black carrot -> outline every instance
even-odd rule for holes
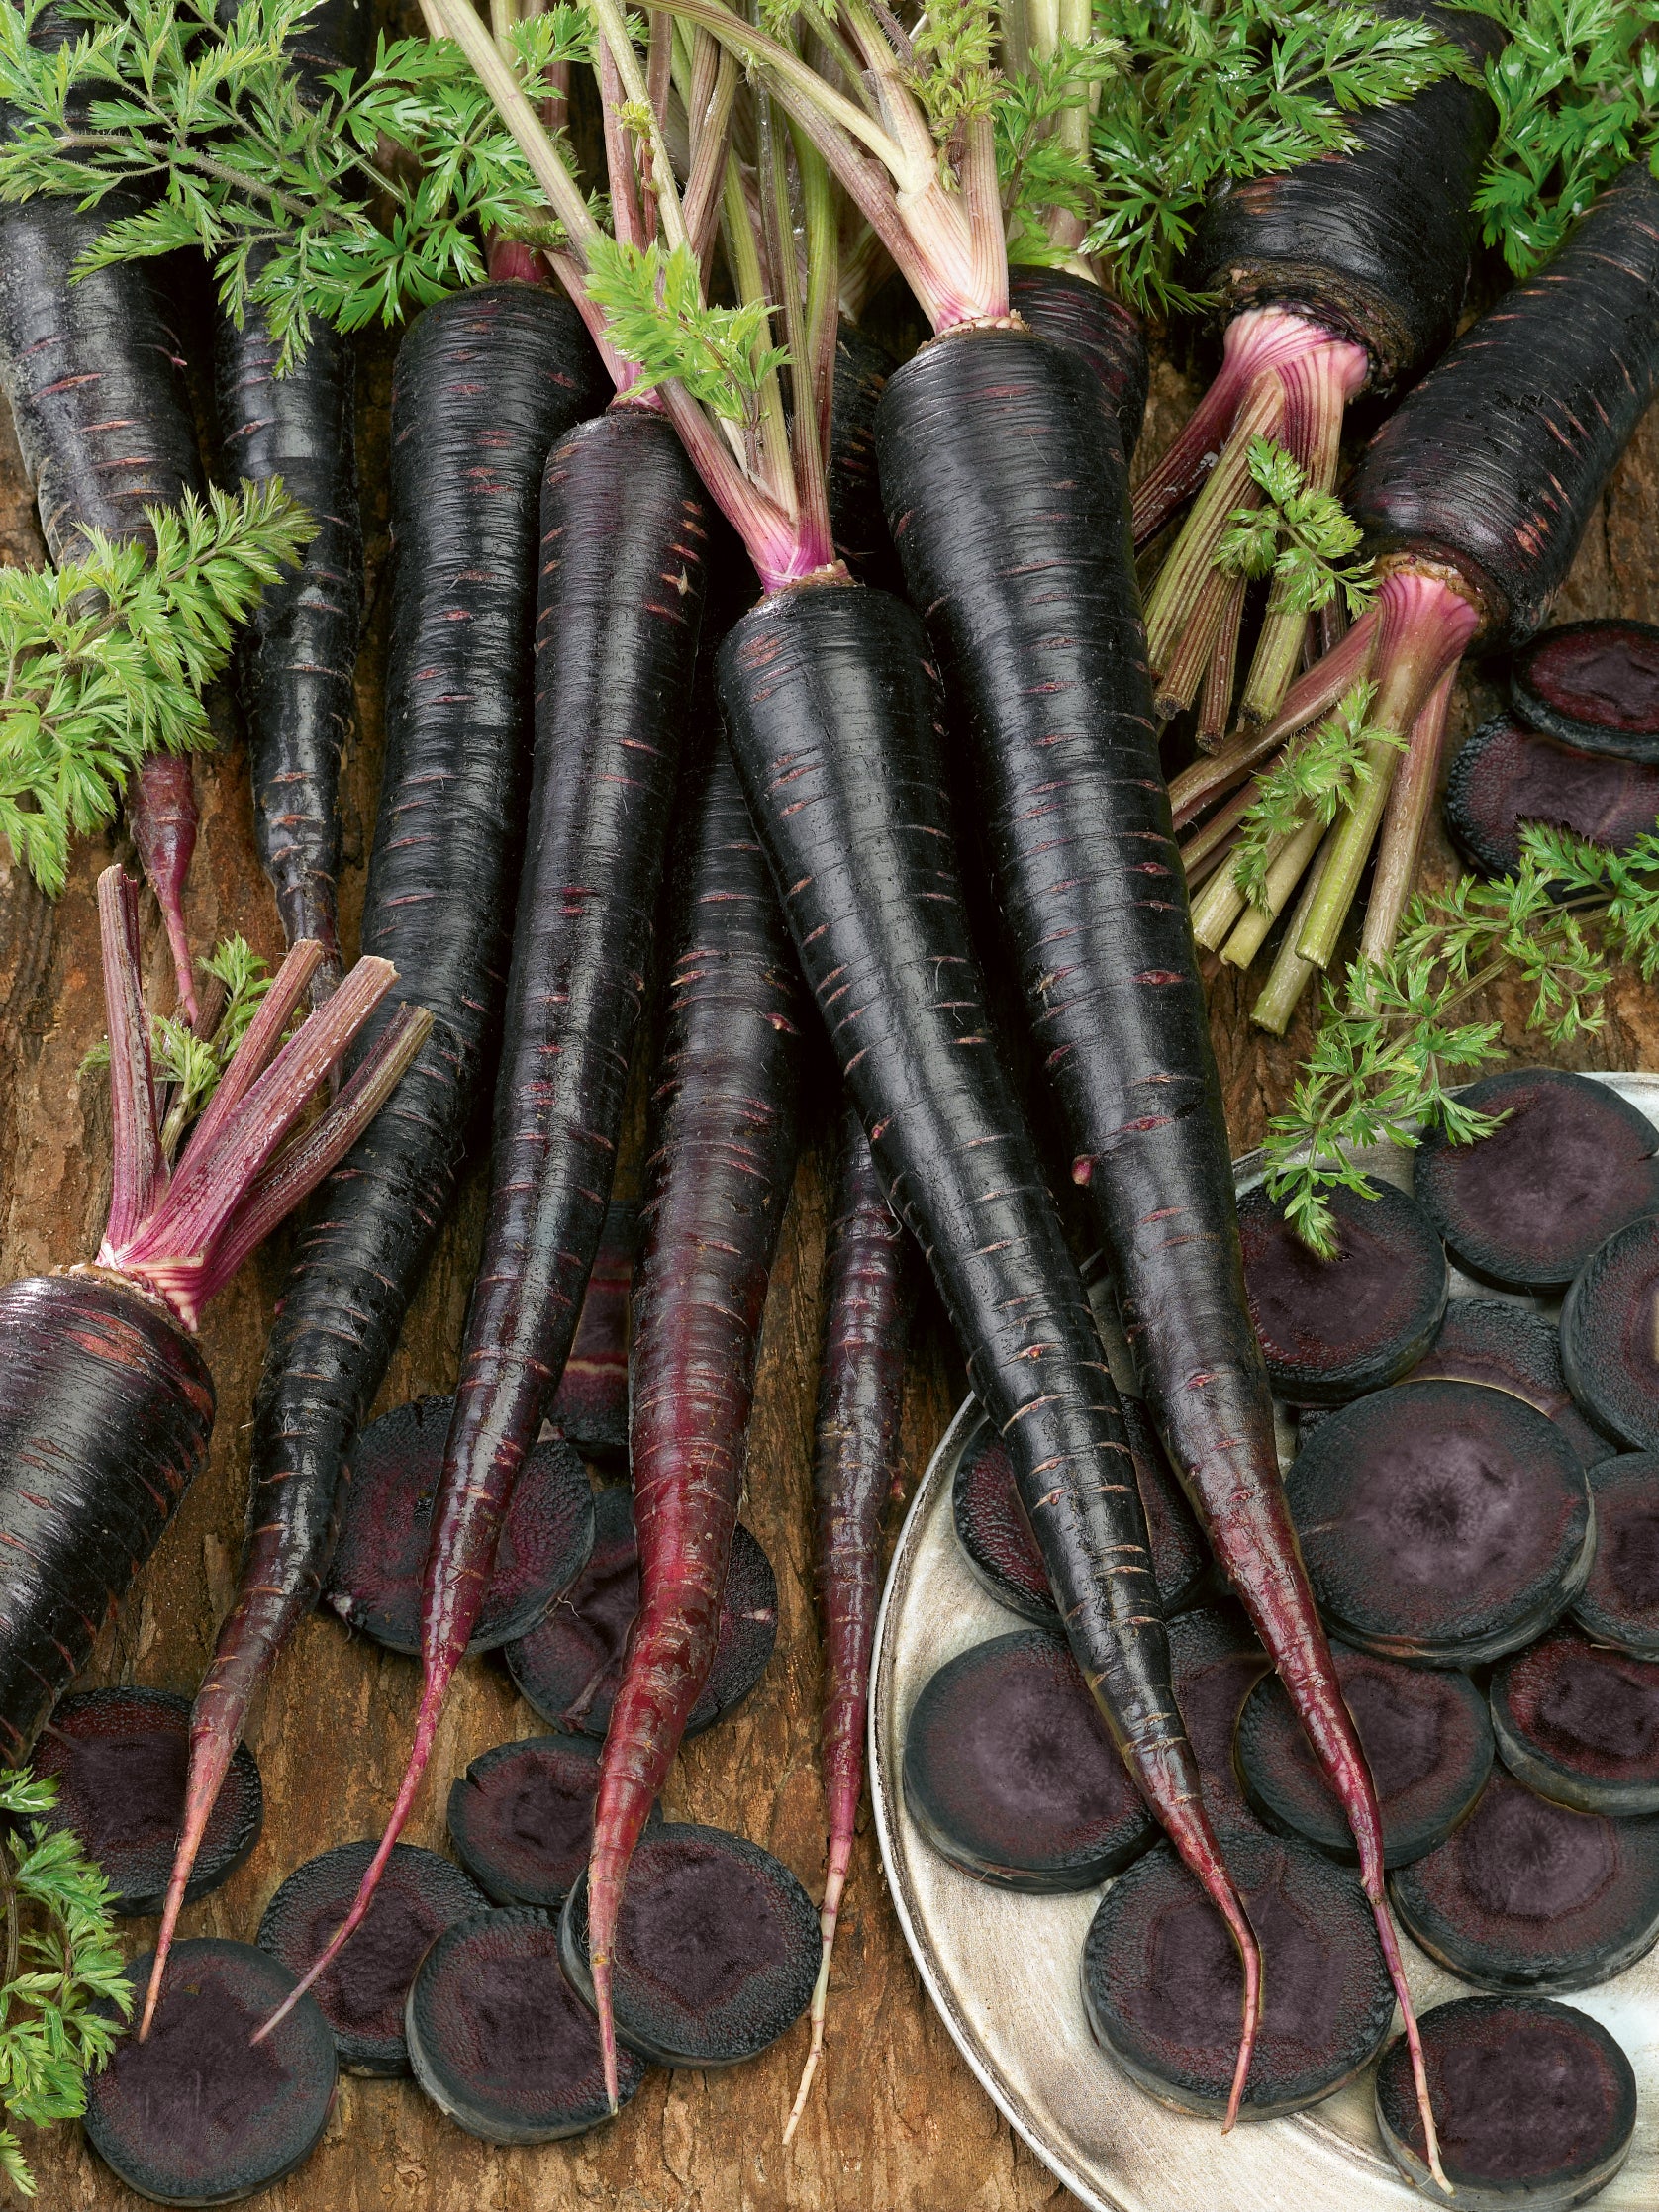
[[[850,1864],[861,1792],[871,1661],[880,1588],[880,1550],[884,1517],[898,1479],[906,1337],[915,1254],[891,1212],[858,1116],[844,1113],[834,1206],[826,1261],[826,1309],[814,1456],[815,1569],[826,1657],[821,1751],[829,1839],[821,1916],[822,1962],[812,2005],[810,2048],[783,2139],[789,2142],[805,2108],[823,2048],[832,1948]]]
[[[47,548],[55,563],[83,552],[88,529],[154,547],[146,508],[176,505],[187,491],[201,494],[203,478],[193,426],[178,374],[177,350],[146,268],[133,260],[73,279],[76,262],[122,206],[118,198],[87,214],[62,201],[43,199],[0,208],[0,382],[10,403],[26,474],[34,489]],[[197,818],[188,761],[154,753],[128,787],[127,805],[134,837],[165,922],[182,1006],[194,1017],[196,989],[179,896],[195,843]]]
[[[215,1407],[213,1381],[194,1339],[201,1311],[270,1226],[326,1173],[377,1109],[424,1037],[427,1017],[410,1009],[390,1026],[329,1113],[296,1136],[296,1124],[394,980],[384,961],[361,962],[327,1014],[316,1015],[284,1046],[280,1037],[317,962],[316,946],[295,948],[171,1172],[161,1155],[146,1014],[140,985],[136,885],[113,868],[99,880],[99,909],[110,1040],[114,1174],[108,1224],[95,1263],[8,1285],[0,1295],[0,1746],[15,1763],[55,1698],[89,1657],[100,1626],[124,1596],[205,1460]]]
[[[363,552],[354,452],[353,352],[349,339],[315,320],[305,353],[278,376],[282,348],[263,310],[252,309],[239,322],[223,312],[215,318],[214,362],[218,422],[229,473],[261,484],[276,476],[319,526],[297,572],[266,592],[238,661],[253,787],[255,843],[289,942],[312,937],[325,948],[313,992],[325,997],[340,975],[335,897],[341,845],[338,795],[341,754],[351,721],[353,676],[361,620]],[[365,60],[370,27],[367,0],[327,0],[288,42],[290,60],[317,100],[326,99],[325,74]]]
[[[917,618],[889,597],[832,582],[772,595],[736,625],[719,657],[722,708],[791,929],[895,1214],[923,1245],[962,1345],[975,1395],[1005,1441],[1075,1656],[1149,1802],[1230,1926],[1245,1963],[1244,2016],[1234,2105],[1248,2072],[1258,1995],[1258,1952],[1204,1809],[1196,1767],[1176,1709],[1130,1446],[1085,1294],[986,1016],[943,787],[939,698]],[[1086,368],[1066,362],[1105,414]]]
[[[423,313],[402,340],[394,376],[391,510],[397,567],[386,698],[387,749],[361,932],[362,949],[395,961],[401,977],[380,1021],[404,999],[430,1009],[434,1029],[390,1109],[325,1183],[302,1230],[269,1342],[255,1403],[247,1534],[236,1597],[196,1700],[185,1824],[149,1995],[152,2007],[189,1867],[257,1684],[294,1624],[315,1601],[334,1536],[337,1494],[357,1429],[384,1375],[413,1290],[446,1210],[492,1045],[505,978],[529,725],[537,490],[547,448],[596,399],[597,362],[575,316],[561,299],[512,282],[457,295]]]
[[[308,1981],[344,1941],[365,1909],[424,1774],[449,1682],[470,1638],[514,1483],[565,1366],[611,1193],[634,1030],[640,1013],[703,607],[708,513],[676,435],[655,406],[621,403],[565,435],[549,454],[542,484],[536,632],[536,743],[527,863],[519,896],[496,1104],[486,1239],[469,1310],[423,1588],[423,1688],[411,1758],[378,1853],[365,1871],[358,1897]]]
[[[713,1665],[741,1485],[762,1308],[794,1173],[800,1013],[796,969],[734,769],[724,743],[701,765],[678,873],[674,959],[667,986],[667,1024],[641,1213],[642,1245],[635,1273],[630,1441],[641,1595],[604,1744],[588,1874],[590,1958],[607,2068],[616,2065],[608,1989],[626,1872]]]

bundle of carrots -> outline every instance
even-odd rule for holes
[[[1285,1509],[1266,1375],[1250,1323],[1198,947],[1247,961],[1300,891],[1258,1019],[1282,1028],[1306,977],[1332,964],[1378,823],[1384,844],[1363,946],[1386,951],[1415,870],[1459,656],[1476,637],[1534,625],[1659,375],[1659,193],[1629,127],[1530,177],[1538,208],[1588,213],[1542,273],[1445,354],[1481,245],[1518,169],[1522,7],[1121,0],[1048,11],[970,0],[905,20],[867,0],[750,15],[727,0],[669,0],[641,25],[608,0],[526,13],[425,0],[434,41],[353,43],[354,10],[249,0],[228,25],[176,0],[64,0],[74,45],[28,0],[0,39],[3,223],[52,234],[52,251],[0,274],[0,357],[22,426],[51,412],[23,375],[37,324],[59,319],[61,363],[115,378],[142,326],[76,317],[93,284],[188,244],[215,269],[226,450],[260,479],[282,476],[322,522],[298,577],[267,593],[243,667],[262,845],[288,932],[321,943],[306,986],[335,975],[336,799],[360,576],[344,332],[415,308],[394,379],[388,746],[360,938],[386,985],[342,1102],[411,1061],[392,1101],[325,1177],[297,1237],[254,1405],[248,1547],[193,1715],[186,1813],[140,2032],[152,2020],[195,1859],[259,1681],[319,1589],[354,1446],[493,1085],[489,1206],[425,1572],[422,1697],[408,1769],[354,1904],[272,2027],[359,1926],[422,1783],[446,1690],[474,1630],[513,1487],[562,1376],[612,1195],[631,1066],[662,1001],[632,1351],[630,1437],[641,1596],[602,1760],[585,1911],[607,2090],[619,2091],[611,1968],[630,1863],[714,1661],[767,1286],[796,1167],[803,1062],[828,1043],[845,1094],[815,1467],[826,1652],[823,1964],[796,2124],[822,2048],[830,1953],[852,1846],[884,1509],[896,1483],[905,1320],[920,1248],[1015,1476],[1075,1657],[1122,1759],[1237,1945],[1244,1996],[1228,2125],[1246,2094],[1261,1995],[1260,1953],[1176,1706],[1133,1451],[1035,1131],[1058,1122],[1167,1453],[1346,1813],[1439,2172],[1416,2027],[1387,1901],[1377,1801]],[[1147,391],[1142,317],[1219,305],[1228,318],[1218,381],[1131,500],[1127,471]],[[979,850],[956,842],[965,809],[981,827],[1002,943],[1020,983],[1015,1034],[998,1034],[969,922]],[[1417,381],[1360,464],[1353,527],[1336,504],[1345,407]],[[64,482],[98,480],[86,408],[50,417]],[[930,331],[897,366],[846,316]],[[1131,540],[1163,548],[1143,616]],[[191,80],[201,130],[175,130],[169,92]],[[1198,756],[1168,782],[1159,726]],[[1274,791],[1238,793],[1276,755]],[[190,75],[212,50],[223,95]]]

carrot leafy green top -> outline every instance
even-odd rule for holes
[[[321,100],[301,86],[284,51],[316,0],[246,0],[228,25],[216,21],[215,0],[58,0],[50,21],[68,20],[80,35],[53,48],[42,19],[52,0],[20,0],[0,13],[0,98],[15,112],[0,144],[0,201],[52,192],[94,205],[122,185],[162,187],[105,228],[88,266],[198,245],[210,260],[226,307],[239,324],[251,305],[263,310],[287,365],[302,348],[312,314],[347,330],[397,318],[484,275],[481,232],[540,240],[560,235],[535,177],[463,56],[448,42],[381,39],[373,70],[354,83],[349,70],[327,75]],[[529,99],[556,98],[559,68],[593,49],[588,13],[559,0],[549,11],[513,26],[508,41],[518,82]],[[388,151],[409,157],[416,175],[385,159]]]
[[[0,2101],[9,2116],[38,2127],[82,2115],[86,2107],[86,2077],[105,2064],[134,2001],[113,1927],[111,1887],[66,1827],[48,1828],[42,1818],[54,1804],[58,1788],[53,1779],[34,1779],[25,1769],[0,1776],[0,1812],[9,1824],[0,1845],[0,1914],[5,1952],[0,1990]],[[20,2194],[34,2198],[38,2188],[13,2129],[0,2126],[0,2171]]]
[[[187,751],[210,742],[201,690],[227,666],[238,625],[315,533],[315,526],[275,481],[147,513],[156,550],[91,533],[87,552],[52,571],[0,568],[0,831],[43,890],[54,895],[64,886],[70,837],[89,833],[111,820],[128,775],[154,750]]]
[[[1385,15],[1364,4],[1330,6],[1329,0],[1094,0],[1093,34],[1119,51],[1120,67],[1102,80],[1093,127],[1092,222],[1083,251],[1100,258],[1112,288],[1132,306],[1154,313],[1200,305],[1179,281],[1178,264],[1208,192],[1218,183],[1278,172],[1358,144],[1351,118],[1361,109],[1403,100],[1463,66],[1459,53],[1428,19]]]
[[[1659,174],[1659,9],[1654,0],[1457,0],[1460,6],[1498,21],[1510,43],[1485,68],[1485,83],[1499,115],[1499,135],[1477,198],[1487,244],[1501,246],[1511,272],[1523,277],[1552,252],[1602,189],[1633,159],[1650,158]]]
[[[1527,1027],[1555,1046],[1604,1027],[1604,999],[1615,962],[1628,961],[1648,983],[1659,977],[1659,830],[1617,854],[1554,827],[1528,823],[1521,828],[1522,864],[1516,874],[1493,883],[1466,875],[1438,894],[1414,897],[1391,954],[1382,963],[1355,962],[1343,982],[1327,982],[1314,1047],[1285,1110],[1270,1123],[1266,1145],[1269,1193],[1283,1201],[1305,1240],[1325,1254],[1334,1249],[1327,1191],[1339,1184],[1364,1192],[1363,1148],[1384,1141],[1414,1146],[1419,1127],[1439,1127],[1458,1142],[1488,1134],[1492,1124],[1458,1103],[1451,1090],[1505,1054],[1501,1021],[1468,1018],[1462,1010],[1483,988],[1507,976],[1530,994]]]

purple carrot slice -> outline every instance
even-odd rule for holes
[[[1575,1810],[1540,1797],[1497,1764],[1472,1813],[1444,1844],[1391,1876],[1391,1895],[1403,1923],[1423,1951],[1466,1980],[1491,1990],[1566,1991],[1595,1985],[1620,1972],[1652,1947],[1659,1934],[1659,1817],[1616,1819]]]
[[[407,2074],[410,2068],[404,2029],[405,2005],[416,1969],[435,1938],[446,1927],[485,1910],[486,1898],[468,1875],[439,1855],[414,1846],[396,1846],[368,1915],[311,1992],[334,2034],[341,2065],[348,2072],[382,2076]],[[344,1915],[374,1850],[373,1839],[337,1846],[297,1868],[274,1893],[259,1924],[256,1942],[297,1979]]]
[[[608,1728],[628,1638],[638,1607],[638,1571],[629,1489],[618,1484],[596,1493],[595,1540],[587,1564],[558,1602],[533,1631],[505,1647],[503,1656],[520,1693],[550,1726],[603,1739]],[[778,1614],[777,1586],[769,1560],[746,1526],[738,1522],[733,1535],[713,1669],[684,1728],[688,1737],[714,1724],[745,1697],[764,1674],[775,1644]]]
[[[807,2010],[817,1978],[821,1946],[818,1910],[793,1874],[769,1853],[747,1840],[705,1825],[663,1824],[646,1830],[634,1848],[618,1920],[612,1971],[618,2041],[645,2060],[671,2067],[706,2068],[742,2063],[769,2047]],[[560,1954],[565,1972],[585,2002],[594,2003],[589,1958],[588,1877],[586,1871],[566,1900],[560,1923]]]
[[[1335,1257],[1328,1261],[1312,1252],[1262,1184],[1243,1194],[1238,1210],[1249,1308],[1275,1393],[1297,1404],[1338,1404],[1393,1382],[1413,1366],[1434,1339],[1447,1298],[1447,1266],[1438,1233],[1418,1206],[1393,1185],[1368,1181],[1365,1195],[1340,1186],[1329,1194],[1338,1243]]]
[[[554,1734],[501,1744],[477,1757],[451,1786],[446,1815],[450,1838],[463,1865],[496,1905],[529,1904],[556,1913],[588,1859],[601,1755],[595,1741],[582,1735]]]
[[[1333,2092],[1377,2056],[1393,2022],[1394,1992],[1367,1901],[1354,1876],[1303,1842],[1262,1835],[1232,1834],[1227,1851],[1263,1954],[1263,2004],[1255,2052],[1238,2118],[1264,2119],[1306,2108]],[[1238,2002],[1239,1963],[1221,1919],[1171,1850],[1161,1844],[1139,1859],[1107,1892],[1086,1937],[1082,1967],[1084,2005],[1095,2040],[1161,2102],[1211,2118],[1224,2113],[1235,2052],[1230,2033]]]
[[[1642,1112],[1609,1086],[1563,1070],[1529,1068],[1499,1073],[1470,1086],[1459,1095],[1464,1106],[1502,1120],[1495,1132],[1472,1143],[1452,1143],[1438,1130],[1426,1133],[1415,1156],[1415,1196],[1465,1270],[1502,1288],[1542,1293],[1565,1290],[1598,1247],[1616,1229],[1659,1206],[1659,1132]]]
[[[1061,1636],[1032,1628],[974,1646],[939,1669],[922,1689],[906,1729],[902,1781],[907,1807],[930,1844],[964,1871],[999,1887],[1043,1893],[1085,1890],[1114,1875],[1153,1842],[1158,1833]]]
[[[1620,618],[1573,623],[1541,630],[1515,651],[1511,670],[1512,703],[1522,721],[1547,736],[1590,753],[1659,767],[1659,626]]]
[[[1659,821],[1659,768],[1620,758],[1610,758],[1555,741],[1529,728],[1512,712],[1486,721],[1456,753],[1447,779],[1444,817],[1453,839],[1475,868],[1494,879],[1517,872],[1522,861],[1521,826],[1528,821],[1557,826],[1613,851],[1624,852]]]
[[[1573,1617],[1597,1643],[1610,1645],[1644,1659],[1659,1660],[1659,1455],[1628,1454],[1606,1460],[1590,1470],[1588,1478],[1597,1517],[1597,1549],[1588,1580],[1573,1610]]]
[[[626,1464],[628,1433],[628,1361],[631,1338],[631,1284],[638,1243],[637,1207],[614,1202],[607,1210],[600,1245],[588,1281],[580,1316],[549,1416],[581,1454],[605,1464]]]
[[[1548,1315],[1497,1297],[1450,1299],[1431,1349],[1404,1379],[1410,1381],[1458,1381],[1511,1392],[1550,1419],[1572,1445],[1588,1472],[1608,1457],[1614,1445],[1585,1419],[1568,1391],[1562,1363],[1559,1326]]]
[[[152,2201],[181,2206],[221,2205],[256,2194],[300,2166],[320,2143],[333,2106],[338,2074],[334,2036],[319,2007],[303,1998],[274,2035],[255,2045],[251,2035],[273,2006],[294,1989],[295,1977],[277,1961],[252,1946],[213,1937],[176,1942],[170,1972],[146,2039],[128,2034],[118,2040],[106,2069],[88,2076],[85,2130],[90,2145],[125,2184]],[[145,1990],[152,1960],[147,1953],[125,1970],[137,1995]]]
[[[1412,1382],[1361,1398],[1321,1424],[1287,1475],[1287,1491],[1315,1590],[1335,1634],[1364,1649],[1424,1665],[1471,1666],[1499,1658],[1541,1635],[1574,1601],[1588,1572],[1595,1541],[1589,1493],[1579,1457],[1554,1425],[1511,1394],[1458,1383]]]
[[[1041,1555],[1021,1500],[1006,1445],[987,1427],[965,1447],[953,1481],[953,1518],[957,1534],[976,1573],[995,1597],[1027,1618],[1047,1626],[1058,1619]],[[1125,1395],[1121,1401],[1145,1514],[1155,1583],[1164,1613],[1171,1616],[1191,1604],[1212,1563],[1201,1532],[1140,1401]]]
[[[425,1397],[393,1409],[361,1433],[345,1494],[339,1535],[324,1588],[324,1601],[348,1625],[395,1652],[418,1655],[423,1568],[454,1398]],[[491,1650],[531,1632],[585,1566],[593,1545],[593,1490],[574,1447],[562,1437],[548,1437],[535,1446],[524,1466],[504,1522],[489,1585],[468,1648],[473,1653]]]
[[[1623,1817],[1659,1813],[1659,1663],[1601,1646],[1569,1624],[1504,1663],[1495,1673],[1491,1687],[1492,1719],[1502,1757],[1512,1773],[1541,1794],[1580,1810]]]
[[[161,1910],[182,1816],[189,1747],[189,1699],[141,1687],[107,1687],[62,1698],[36,1745],[31,1764],[37,1779],[53,1778],[59,1786],[56,1803],[42,1819],[47,1828],[70,1830],[116,1891],[113,1908],[119,1916],[145,1916]],[[203,1841],[185,1901],[192,1904],[225,1882],[248,1858],[262,1832],[263,1802],[259,1772],[251,1751],[240,1745]]]
[[[1457,2212],[1564,2212],[1591,2199],[1615,2176],[1629,2153],[1637,2111],[1636,2081],[1629,2061],[1611,2035],[1588,2014],[1543,1998],[1475,1996],[1437,2007],[1422,2018],[1422,2041],[1449,2194],[1430,2176],[1405,2043],[1391,2046],[1378,2070],[1374,2103],[1384,2144],[1407,2179],[1434,2203]]]
[[[1568,1292],[1561,1319],[1562,1360],[1567,1379],[1581,1406],[1598,1426],[1639,1451],[1659,1450],[1659,1219],[1648,1216],[1616,1231],[1592,1254]]]
[[[1386,1864],[1392,1869],[1421,1857],[1444,1841],[1470,1809],[1486,1783],[1495,1752],[1487,1698],[1463,1673],[1411,1667],[1333,1642],[1331,1648],[1343,1696],[1353,1715],[1379,1794]],[[1355,1864],[1355,1848],[1342,1809],[1314,1759],[1283,1685],[1273,1676],[1256,1683],[1240,1715],[1234,1755],[1249,1802],[1276,1831],[1300,1835],[1342,1863]]]
[[[489,2142],[511,2145],[550,2142],[585,2132],[610,2117],[596,2023],[560,1969],[558,1922],[537,1908],[520,1906],[483,1913],[440,1934],[422,1965],[407,2002],[407,2032],[412,2065],[421,2088],[457,2126]],[[627,2049],[618,2055],[617,2102],[627,2103],[644,2077],[645,2064]]]

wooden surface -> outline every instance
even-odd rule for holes
[[[827,2060],[812,2106],[791,2149],[779,2142],[805,2043],[804,2025],[757,2063],[728,2073],[655,2073],[616,2123],[572,2145],[502,2151],[460,2134],[408,2084],[344,2078],[324,2146],[301,2172],[259,2200],[279,2212],[539,2212],[591,2206],[630,2212],[1028,2212],[1074,2202],[1001,2120],[957,2057],[908,1962],[867,1831],[856,1854],[834,1975]],[[781,1633],[768,1677],[734,1717],[686,1748],[664,1796],[669,1814],[735,1828],[779,1854],[816,1894],[824,1849],[816,1745],[819,1664],[808,1548],[809,1459],[825,1218],[822,1124],[804,1161],[768,1304],[744,1513],[778,1570]],[[103,1025],[92,886],[112,847],[94,840],[53,908],[0,858],[0,1264],[11,1278],[90,1255],[108,1199],[104,1080],[76,1074]],[[330,1845],[378,1832],[408,1746],[418,1669],[313,1617],[284,1652],[248,1732],[263,1773],[267,1809],[263,1840],[232,1882],[184,1915],[183,1931],[251,1938],[266,1900],[295,1865]],[[193,1691],[233,1586],[242,1525],[250,1402],[284,1249],[281,1238],[216,1303],[202,1333],[220,1396],[212,1459],[86,1678]],[[345,781],[344,942],[354,944],[376,785],[386,591],[384,477],[388,346],[367,347],[362,371],[363,474],[369,535],[370,631]],[[269,956],[281,951],[274,908],[252,853],[245,761],[235,753],[200,774],[204,822],[187,907],[199,947],[239,928]],[[1659,560],[1647,549],[1659,491],[1659,420],[1650,419],[1590,531],[1563,612],[1659,618]],[[450,1388],[482,1204],[476,1166],[409,1321],[382,1402]],[[1302,1022],[1282,1046],[1248,1029],[1242,1012],[1258,982],[1225,972],[1213,991],[1213,1020],[1236,1151],[1256,1143],[1307,1038]],[[462,1670],[409,1839],[442,1849],[442,1806],[451,1778],[479,1751],[539,1727],[493,1665]],[[959,1394],[959,1370],[934,1312],[919,1321],[906,1425],[911,1474],[920,1473]],[[45,2207],[91,2212],[138,2203],[88,2153],[74,2127],[31,2142]],[[1649,993],[1624,982],[1581,1064],[1659,1067],[1659,1021]],[[41,546],[8,426],[0,431],[0,559],[38,562]],[[1154,454],[1189,402],[1181,379],[1160,365],[1146,449]],[[146,899],[147,973],[165,1006],[169,965]],[[1460,691],[1457,736],[1492,707],[1492,693],[1476,679]],[[153,1922],[126,1924],[133,1951],[150,1946]],[[1436,841],[1428,865],[1449,873],[1450,854]]]

